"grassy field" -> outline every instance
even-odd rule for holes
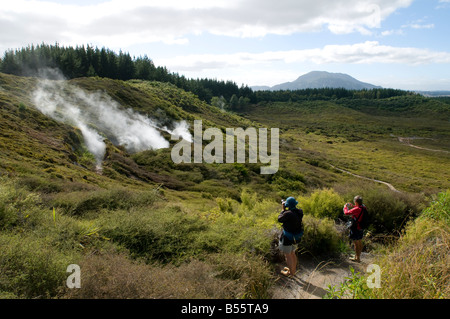
[[[80,128],[47,117],[35,108],[32,92],[40,85],[37,79],[0,74],[0,265],[0,298],[269,298],[276,278],[276,265],[282,261],[275,245],[280,229],[277,219],[281,198],[296,196],[305,212],[305,233],[299,252],[318,259],[334,258],[349,250],[348,240],[334,225],[343,220],[342,205],[360,193],[373,214],[371,232],[378,235],[399,235],[429,206],[428,211],[433,210],[433,196],[450,188],[449,164],[450,134],[448,104],[430,99],[385,99],[378,103],[359,101],[307,101],[296,103],[264,103],[249,106],[237,114],[224,111],[199,100],[192,94],[165,83],[132,80],[126,82],[101,78],[79,78],[68,81],[71,87],[81,88],[83,92],[105,94],[124,109],[130,108],[167,126],[178,120],[203,120],[203,128],[272,127],[280,128],[280,169],[274,175],[260,175],[260,164],[229,163],[225,164],[174,164],[170,157],[170,147],[131,153],[122,145],[116,145],[104,134],[106,149],[101,172],[96,167],[95,158],[88,150]],[[71,264],[79,264],[83,272],[83,289],[70,290],[66,287],[67,267]],[[410,247],[420,255],[420,245],[415,246],[414,232],[408,231],[395,250],[407,251]],[[332,166],[366,177],[389,182],[401,192],[392,192],[384,185],[343,173]],[[432,276],[439,286],[448,281],[448,269],[442,264]],[[440,289],[419,294],[430,298],[448,296],[448,291]],[[431,237],[448,236],[448,228],[441,226]],[[397,137],[415,137],[410,143],[433,151],[413,147]],[[169,139],[167,132],[160,131],[165,138]],[[69,86],[65,94],[73,94]]]
[[[245,117],[269,126],[282,128],[281,139],[285,142],[282,149],[288,158],[284,163],[291,163],[297,159],[324,168],[331,168],[328,164],[345,169],[359,175],[388,182],[394,185],[397,189],[409,192],[431,194],[449,188],[450,174],[448,167],[450,155],[447,151],[450,146],[450,127],[448,123],[448,111],[437,118],[433,115],[405,118],[403,112],[384,117],[358,111],[330,102],[318,102],[319,106],[314,109],[309,101],[304,104],[282,105],[273,104],[253,106],[246,109],[244,115]],[[399,141],[398,137],[415,137],[412,144],[437,151],[418,149]],[[302,170],[307,173],[308,168]]]

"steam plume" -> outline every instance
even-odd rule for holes
[[[103,139],[107,138],[117,145],[122,145],[130,152],[137,152],[149,149],[169,148],[169,143],[160,133],[158,129],[181,137],[189,141],[192,140],[186,121],[175,123],[174,130],[170,130],[165,127],[160,127],[157,122],[141,114],[135,112],[131,109],[121,109],[119,104],[103,92],[89,93],[63,80],[51,80],[45,79],[40,81],[37,88],[33,93],[33,100],[37,108],[43,113],[58,121],[78,127],[81,131],[88,149],[95,157],[99,168],[104,157],[106,146]]]

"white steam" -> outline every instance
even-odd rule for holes
[[[185,140],[191,143],[193,142],[192,137],[189,131],[189,126],[186,121],[182,121],[177,123],[176,122],[174,130],[171,131],[169,130],[166,131],[171,134],[171,138],[174,139],[179,139],[180,137]]]
[[[175,124],[173,132],[165,127],[160,127],[157,122],[141,114],[135,112],[131,109],[123,109],[105,93],[89,93],[63,80],[41,80],[37,88],[33,93],[33,99],[36,107],[44,114],[54,119],[77,127],[81,131],[88,149],[95,157],[99,168],[104,157],[106,148],[104,138],[108,138],[113,144],[122,145],[130,152],[136,152],[151,149],[169,148],[169,143],[160,133],[158,129],[186,139],[192,141],[191,135],[188,129],[188,124],[184,121]]]

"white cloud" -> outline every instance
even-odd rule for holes
[[[167,66],[170,70],[185,71],[200,71],[212,69],[223,69],[253,65],[262,67],[266,64],[274,62],[293,63],[301,63],[305,62],[312,63],[319,65],[332,63],[351,64],[396,63],[410,65],[417,65],[435,63],[450,63],[450,53],[446,52],[437,52],[426,49],[413,48],[407,47],[397,47],[382,45],[376,41],[366,41],[366,42],[349,45],[327,45],[322,48],[299,50],[277,51],[271,51],[259,53],[247,53],[243,52],[231,54],[220,54],[216,55],[210,54],[191,55],[183,56],[155,61],[159,64]]]
[[[450,2],[450,0],[439,0],[439,3],[435,8],[439,10],[440,9],[444,9],[449,8]]]
[[[422,29],[432,29],[435,27],[434,23],[426,23],[427,17],[424,17],[426,18],[416,20],[410,23],[403,25],[402,24],[402,28]]]
[[[405,34],[403,30],[399,29],[392,29],[390,30],[386,30],[381,32],[381,36],[400,35],[404,35]]]
[[[435,25],[433,24],[419,24],[415,23],[417,24],[411,24],[408,26],[414,29],[430,29],[434,28]]]
[[[369,34],[371,29],[379,27],[382,20],[400,8],[410,6],[412,0],[282,0],[225,0],[211,1],[203,0],[185,1],[175,0],[155,1],[133,0],[124,1],[114,0],[98,4],[86,6],[31,0],[17,0],[13,1],[1,1],[0,12],[0,29],[9,31],[0,33],[1,50],[10,47],[19,47],[30,43],[51,42],[57,41],[63,44],[98,43],[107,46],[125,46],[142,43],[157,42],[185,44],[189,35],[207,33],[237,37],[262,37],[268,34],[284,35],[302,32],[314,32],[327,28],[332,32],[338,34],[357,32],[363,34]]]
[[[417,30],[424,29],[434,29],[436,24],[432,23],[426,23],[427,18],[429,17],[424,17],[424,18],[416,20],[406,24],[404,24],[398,29],[394,29],[382,31],[380,34],[381,36],[400,35],[406,35],[407,32],[404,30],[411,29]]]

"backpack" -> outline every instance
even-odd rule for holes
[[[289,210],[293,213],[299,217],[300,224],[297,224],[296,227],[298,232],[294,233],[285,230],[283,225],[283,230],[280,237],[280,241],[285,245],[290,245],[299,243],[303,235],[303,220],[302,222],[303,215],[303,211],[300,209],[296,208]],[[291,226],[293,226],[292,223]]]
[[[362,212],[361,210],[360,216],[358,216],[357,222],[359,225],[361,229],[366,229],[369,225],[369,213],[366,206],[362,204],[361,208]],[[362,217],[361,215],[362,213]]]
[[[357,230],[357,226],[358,224],[362,230],[366,229],[369,225],[369,214],[366,206],[362,204],[361,209],[361,213],[355,218],[352,217],[347,225],[347,228],[353,231]]]

